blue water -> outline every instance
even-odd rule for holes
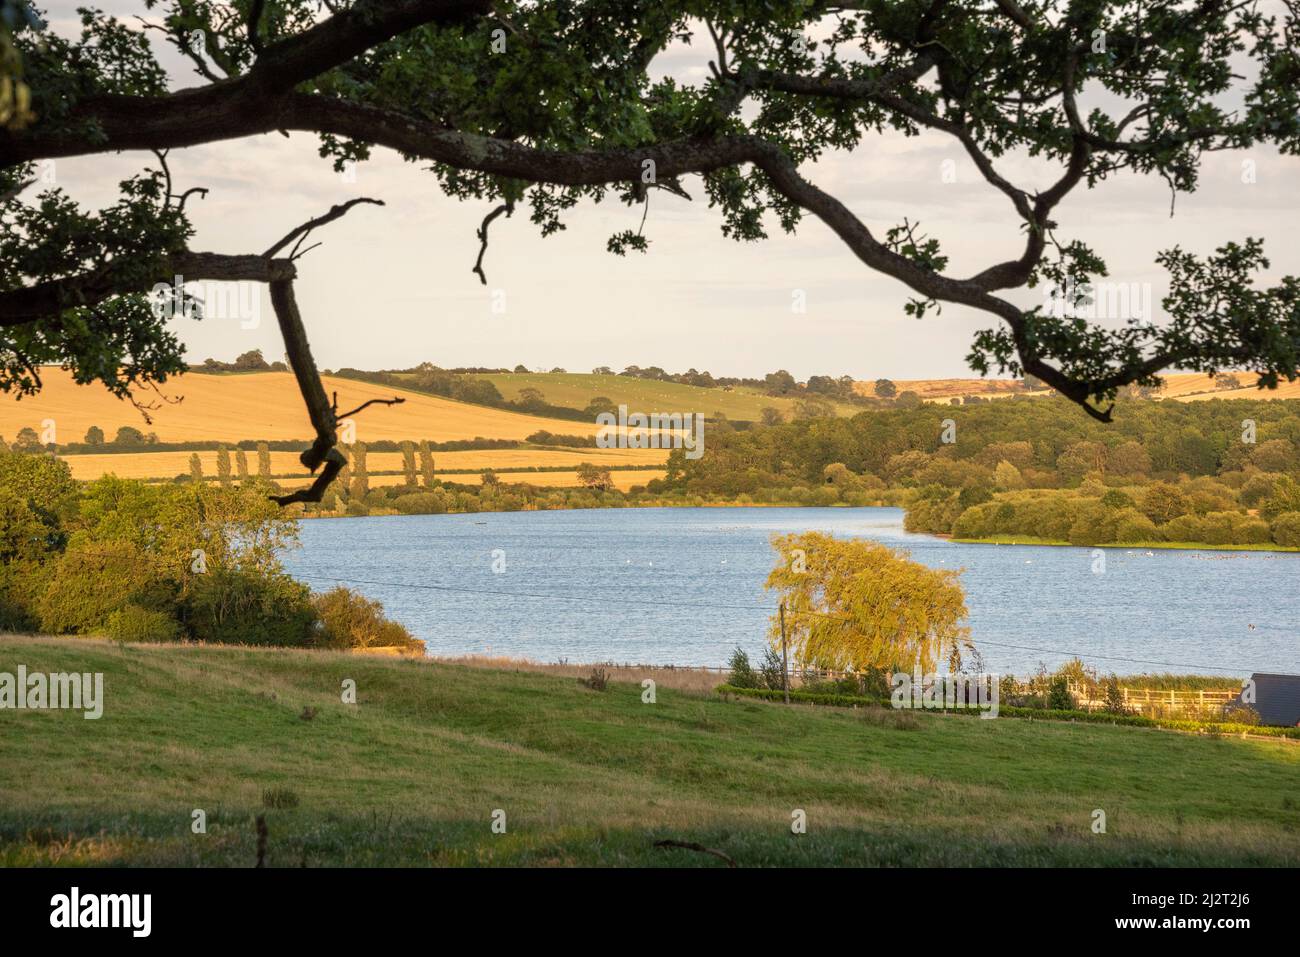
[[[1050,669],[1077,654],[1103,672],[1177,671],[1242,675],[1255,671],[1300,672],[1300,553],[1104,549],[1105,569],[1096,574],[1092,548],[961,544],[903,531],[901,510],[890,508],[682,508],[557,511],[312,520],[301,523],[302,548],[284,556],[288,571],[322,591],[342,581],[380,602],[436,655],[487,654],[548,660],[722,665],[736,645],[761,654],[766,621],[775,603],[761,586],[774,561],[771,534],[816,529],[847,537],[866,537],[909,550],[914,559],[934,567],[962,568],[973,639],[989,670],[1025,675],[1044,662]]]

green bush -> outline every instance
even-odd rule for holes
[[[132,603],[110,614],[106,622],[105,633],[112,640],[126,642],[146,642],[157,643],[178,641],[182,635],[181,626],[171,615],[163,611],[148,609]]]
[[[1275,518],[1270,528],[1272,540],[1278,545],[1290,547],[1300,547],[1300,512],[1293,511],[1282,513]]]
[[[318,621],[318,643],[323,647],[344,648],[400,647],[407,650],[424,652],[424,644],[415,639],[404,626],[385,617],[381,603],[368,599],[342,585],[311,599]]]
[[[48,581],[53,572],[55,562],[0,564],[0,631],[21,632],[37,631],[40,627],[38,606],[41,597],[47,589]]]
[[[1057,675],[1052,678],[1049,687],[1047,699],[1047,709],[1054,711],[1066,711],[1075,709],[1075,701],[1069,690],[1067,678],[1063,675]]]
[[[281,572],[261,572],[239,569],[213,569],[205,574],[196,576],[186,607],[188,623],[193,636],[198,640],[216,643],[281,646],[309,646],[315,644],[317,619],[312,603],[310,588]]]
[[[47,586],[37,605],[37,615],[41,629],[53,633],[101,633],[112,614],[132,604],[144,608],[164,608],[174,601],[174,586],[162,578],[154,559],[129,542],[107,541],[70,547],[53,565]]]
[[[440,492],[434,491],[420,492],[400,496],[391,503],[398,511],[404,514],[441,514],[446,512],[446,499]]]
[[[1115,524],[1115,541],[1119,543],[1147,542],[1160,540],[1160,533],[1155,524],[1145,515],[1135,508],[1124,508],[1117,513]]]
[[[762,686],[774,690],[781,690],[784,686],[784,669],[781,656],[769,645],[764,651],[764,655],[760,670]]]
[[[1112,673],[1106,681],[1104,686],[1105,696],[1105,707],[1107,712],[1113,714],[1126,714],[1123,693],[1117,676]]]
[[[728,683],[736,687],[743,688],[756,689],[760,687],[759,675],[753,670],[746,652],[738,647],[733,653],[729,661],[730,673]]]
[[[1200,516],[1192,515],[1179,515],[1161,526],[1160,530],[1163,537],[1167,540],[1173,542],[1190,542],[1203,541],[1202,536],[1206,534],[1204,524]]]

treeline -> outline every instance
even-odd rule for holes
[[[348,368],[337,370],[332,375],[345,378],[448,398],[458,401],[528,414],[578,421],[589,421],[590,417],[586,411],[525,398],[518,400],[506,400],[492,382],[466,374],[446,370],[426,363],[405,372],[372,372]]]
[[[1300,544],[1300,501],[1295,480],[1300,469],[1300,403],[1294,401],[1216,400],[1190,403],[1121,401],[1109,426],[1092,420],[1063,399],[1045,398],[959,407],[934,405],[861,414],[848,419],[819,419],[738,431],[715,428],[706,434],[706,455],[693,461],[673,451],[666,480],[649,483],[649,491],[773,501],[797,492],[824,504],[864,502],[873,497],[906,505],[908,528],[971,539],[1009,535],[1084,544],[1165,542],[1294,547]]]
[[[210,357],[200,364],[191,364],[188,368],[190,372],[205,373],[280,371],[289,371],[286,363],[282,361],[267,362],[260,350],[255,349],[241,354],[232,362],[222,362]]]

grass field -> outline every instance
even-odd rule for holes
[[[740,388],[725,392],[723,388],[704,388],[676,383],[637,379],[629,376],[570,373],[511,373],[473,376],[491,381],[506,399],[515,399],[523,388],[537,388],[550,404],[583,409],[595,398],[602,396],[627,405],[630,412],[699,412],[710,417],[717,411],[734,420],[759,421],[764,407],[774,407],[789,417],[794,407],[795,399],[768,396],[759,391]],[[835,403],[836,411],[842,415],[854,415],[863,409],[844,403]]]
[[[182,401],[166,402],[156,398],[149,425],[132,405],[115,398],[100,386],[79,386],[61,369],[43,368],[44,389],[36,396],[19,400],[11,396],[0,397],[0,434],[11,442],[20,428],[31,427],[41,432],[43,420],[54,420],[58,442],[81,442],[89,426],[98,425],[111,440],[121,425],[155,433],[164,442],[310,439],[312,429],[292,374],[271,372],[236,375],[186,374],[161,386],[163,394]],[[326,375],[323,380],[327,393],[337,393],[340,411],[351,409],[372,398],[402,396],[406,403],[394,406],[371,406],[355,418],[358,441],[424,439],[440,442],[475,438],[522,439],[539,429],[561,434],[596,435],[596,424],[531,416]]]
[[[204,647],[122,646],[75,639],[0,637],[0,670],[103,672],[104,716],[95,722],[69,711],[0,711],[0,864],[252,865],[256,857],[255,816],[267,818],[269,866],[372,865],[724,865],[708,854],[653,847],[661,839],[695,841],[747,865],[1300,865],[1299,748],[1283,742],[1201,737],[1143,729],[791,707],[658,688],[656,704],[645,704],[636,683],[591,692],[570,678],[341,654]],[[343,680],[356,680],[357,705],[339,701]],[[807,834],[790,832],[795,809],[807,814]],[[1094,808],[1107,814],[1106,834],[1091,832]],[[206,834],[190,830],[195,808],[206,812]],[[490,829],[497,809],[505,813],[506,834]]]

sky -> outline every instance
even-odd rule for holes
[[[471,272],[479,249],[475,233],[489,206],[443,196],[432,174],[381,148],[348,181],[318,156],[315,136],[275,134],[176,151],[168,158],[177,191],[201,185],[210,193],[187,204],[197,231],[191,248],[229,253],[261,252],[295,226],[352,197],[384,199],[385,207],[361,206],[313,236],[324,244],[300,260],[296,292],[320,368],[405,368],[427,361],[443,367],[477,366],[588,371],[597,366],[708,370],[716,375],[758,376],[782,367],[800,379],[819,374],[902,379],[972,375],[965,361],[974,332],[996,323],[991,316],[951,304],[922,321],[903,314],[911,291],[891,278],[869,271],[820,221],[808,216],[793,237],[775,228],[765,242],[739,244],[724,237],[696,176],[682,181],[693,202],[653,190],[645,227],[651,250],[618,258],[604,249],[610,234],[638,227],[644,210],[613,202],[581,205],[566,215],[567,230],[544,240],[523,211],[494,223],[485,264],[488,286]],[[1273,265],[1264,283],[1300,271],[1300,250],[1290,236],[1300,205],[1296,158],[1261,149],[1206,156],[1198,192],[1178,196],[1174,217],[1164,181],[1125,174],[1090,191],[1079,187],[1058,209],[1059,236],[1087,241],[1109,262],[1112,282],[1146,284],[1158,309],[1165,275],[1153,262],[1158,251],[1177,245],[1203,256],[1226,241],[1263,236]],[[955,140],[928,132],[920,137],[878,137],[802,168],[805,176],[846,203],[878,236],[907,218],[941,241],[952,275],[966,275],[1021,252],[1021,232],[1007,199],[986,184]],[[269,361],[284,354],[265,290],[258,289],[258,308],[229,316],[170,320],[194,363],[260,348]],[[46,172],[58,187],[90,207],[114,201],[118,182],[157,161],[148,152],[62,159]],[[653,71],[689,81],[704,77],[711,47],[675,46],[656,59]],[[1043,187],[1055,178],[1056,169],[1023,157],[1006,157],[998,165],[1018,186]],[[73,1],[46,0],[44,9],[52,30],[71,36],[77,29]],[[177,88],[202,82],[156,34],[155,45]],[[99,8],[129,21],[147,13],[143,0],[100,0]],[[1043,299],[1039,291],[1010,297],[1027,307]]]

